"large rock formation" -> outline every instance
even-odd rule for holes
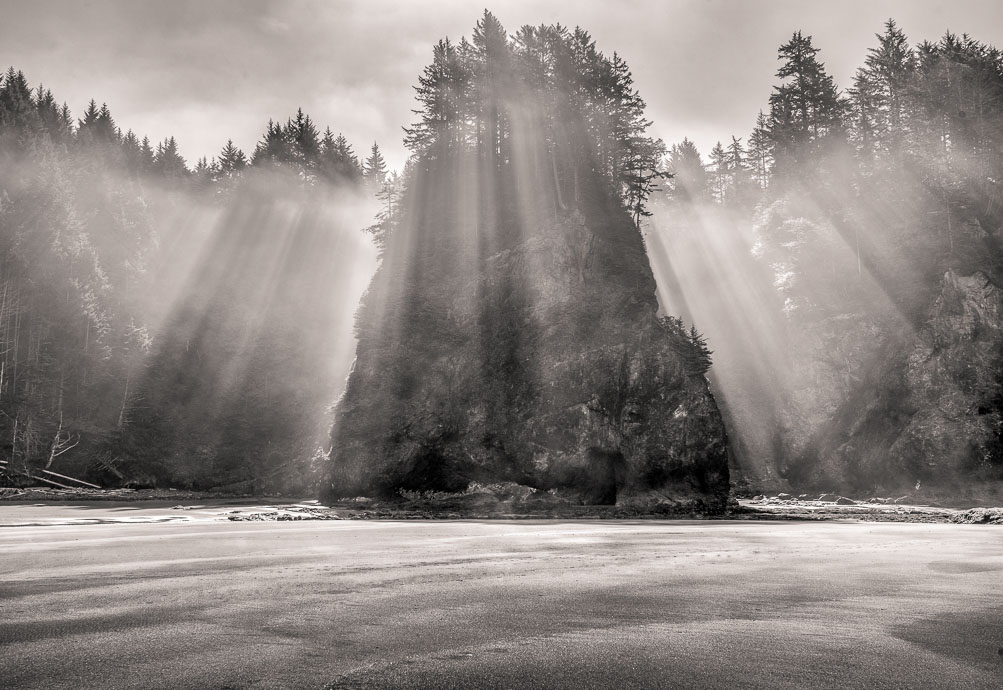
[[[450,244],[419,221],[405,228],[394,238],[358,316],[359,340],[356,363],[336,412],[329,496],[390,495],[401,489],[462,491],[472,482],[511,481],[552,492],[576,502],[598,505],[634,501],[721,510],[728,491],[727,446],[722,420],[705,378],[706,354],[677,321],[656,317],[655,285],[640,234],[622,211],[595,218],[576,212],[542,217],[499,251],[467,264],[462,242]],[[404,247],[412,247],[412,257],[401,256]]]
[[[388,238],[383,261],[357,316],[358,357],[335,417],[328,496],[393,495],[400,492],[463,491],[472,483],[513,482],[581,504],[663,504],[673,509],[723,510],[728,492],[727,442],[722,420],[705,378],[710,356],[697,332],[687,333],[678,320],[658,317],[655,284],[641,235],[627,212],[641,218],[662,145],[644,136],[643,104],[623,60],[602,55],[586,32],[557,26],[523,27],[514,41],[490,12],[484,12],[469,43],[439,42],[417,88],[421,119],[407,132],[414,156],[400,205],[389,199],[377,235]]]
[[[989,496],[1003,487],[1003,290],[981,271],[965,277],[948,270],[920,329],[902,334],[889,343],[874,369],[878,386],[868,386],[842,406],[822,440],[813,474],[815,483],[861,489],[918,490],[933,494]]]

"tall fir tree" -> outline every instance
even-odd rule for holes
[[[668,156],[667,167],[672,176],[669,195],[672,199],[682,202],[697,202],[702,201],[708,196],[708,177],[700,154],[694,143],[685,137],[681,143],[672,146]]]
[[[718,203],[723,204],[727,199],[730,186],[730,176],[729,155],[719,140],[710,152],[710,177],[711,181],[710,188],[712,199]]]
[[[890,18],[885,24],[885,33],[876,35],[879,46],[869,49],[864,66],[858,69],[854,81],[854,86],[850,91],[853,134],[858,151],[865,160],[872,161],[876,156],[900,154],[909,130],[909,86],[916,68],[916,57],[904,33]]]
[[[343,182],[358,183],[362,178],[362,169],[357,157],[345,137],[340,133],[335,137],[329,126],[325,131],[320,146],[320,170],[327,179],[333,182]]]
[[[374,193],[378,192],[382,187],[385,181],[388,171],[386,163],[377,143],[373,142],[370,154],[365,160],[362,166],[363,175],[366,185],[372,189]]]
[[[818,161],[822,160],[830,145],[842,136],[846,103],[840,96],[833,80],[817,57],[820,50],[812,45],[812,37],[803,35],[799,30],[779,50],[778,59],[784,61],[776,75],[784,80],[770,97],[770,137],[773,150],[775,178],[786,180],[816,173]]]
[[[232,178],[240,175],[243,170],[247,167],[248,163],[245,154],[233,143],[232,139],[228,139],[221,151],[218,158],[218,174],[225,179]]]

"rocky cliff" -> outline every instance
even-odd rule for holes
[[[991,496],[999,493],[1003,479],[1003,290],[981,271],[965,276],[949,271],[944,275],[939,292],[918,329],[908,330],[890,338],[872,369],[878,385],[862,386],[839,407],[829,427],[823,431],[811,479],[817,484],[861,490],[914,491],[955,496]]]
[[[493,250],[472,259],[461,231],[445,238],[449,221],[428,224],[413,218],[395,235],[358,315],[358,357],[336,414],[328,496],[392,495],[400,491],[462,491],[472,482],[516,482],[579,504],[661,504],[682,509],[722,510],[728,492],[727,443],[720,415],[705,378],[706,350],[674,320],[656,317],[655,284],[640,235],[623,212],[591,216],[577,211],[539,216]]]

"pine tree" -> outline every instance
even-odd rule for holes
[[[621,195],[636,227],[641,228],[642,219],[652,215],[647,208],[647,201],[653,192],[660,190],[658,182],[671,176],[667,171],[662,170],[660,165],[665,156],[665,147],[662,141],[643,137],[633,141],[627,160],[628,169],[622,174]]]
[[[511,82],[511,54],[507,33],[501,23],[492,13],[485,9],[483,16],[476,24],[471,41],[473,47],[476,100],[479,106],[480,123],[478,147],[481,154],[489,159],[491,165],[496,166],[498,157],[505,158],[501,149],[507,127],[502,104],[509,91]]]
[[[75,130],[72,115],[68,105],[64,102],[60,110],[60,130],[63,134],[63,138],[67,140],[71,138],[75,134]]]
[[[748,156],[739,138],[732,136],[732,140],[726,150],[727,158],[727,166],[729,174],[729,188],[726,194],[726,202],[737,205],[750,205],[755,202],[756,195],[752,193],[754,185],[751,172],[748,165]]]
[[[65,125],[61,109],[57,104],[51,91],[40,85],[36,90],[36,109],[38,121],[41,131],[45,132],[53,142],[67,143],[72,132]]]
[[[388,170],[384,159],[376,142],[374,142],[372,147],[370,156],[364,161],[362,168],[363,175],[366,183],[370,188],[377,192],[381,189],[387,175]]]
[[[6,136],[16,137],[25,135],[33,131],[38,124],[38,116],[32,91],[23,72],[14,70],[11,66],[4,76],[0,88],[0,126]]]
[[[823,64],[815,58],[819,50],[812,45],[811,36],[803,36],[799,30],[792,36],[791,40],[780,47],[778,59],[784,61],[777,74],[784,82],[775,88],[770,98],[770,135],[775,163],[775,174],[784,179],[811,173],[817,169],[817,162],[822,158],[830,139],[841,137],[846,103],[841,99],[831,76],[826,73]]]
[[[87,129],[96,127],[99,116],[99,109],[94,99],[91,99],[83,116],[78,122],[78,129],[89,128]]]
[[[256,146],[250,163],[255,166],[270,165],[278,165],[287,162],[291,159],[288,149],[286,134],[281,124],[277,123],[270,119],[267,125],[265,134]]]
[[[211,162],[204,156],[197,160],[196,164],[191,172],[192,189],[197,192],[204,192],[209,190],[219,173],[219,167],[217,162],[214,158]]]
[[[247,167],[247,161],[245,155],[242,150],[235,146],[232,139],[228,139],[220,153],[217,166],[218,170],[218,174],[221,178],[228,179],[238,176]]]
[[[681,143],[672,146],[669,154],[667,166],[669,171],[672,175],[672,180],[669,192],[670,197],[678,201],[689,202],[701,201],[706,197],[708,190],[707,175],[700,155],[694,143],[685,137]]]
[[[145,173],[153,170],[155,154],[154,150],[148,137],[144,135],[140,148],[140,156],[141,164],[140,169]]]
[[[854,138],[859,152],[866,161],[878,155],[901,152],[904,139],[908,134],[908,103],[910,83],[916,68],[916,57],[905,36],[892,19],[886,21],[884,34],[877,35],[878,47],[869,49],[864,66],[857,70],[851,96],[851,107]]]
[[[466,117],[469,113],[473,74],[466,57],[473,52],[468,43],[462,43],[469,48],[461,51],[448,38],[439,41],[433,49],[433,59],[431,64],[425,67],[416,87],[416,98],[422,108],[413,111],[422,118],[409,128],[405,128],[405,145],[415,153],[426,153],[435,145],[449,149],[454,149],[467,142],[469,135],[466,126]]]
[[[375,224],[365,230],[373,236],[373,242],[382,255],[384,249],[389,238],[400,223],[401,217],[400,204],[404,191],[404,178],[393,170],[387,177],[376,197],[380,204],[380,209],[377,213]]]
[[[712,199],[718,203],[723,204],[726,200],[730,182],[729,157],[719,140],[712,149],[710,155],[710,172],[711,182],[710,189]]]
[[[641,218],[650,214],[645,207],[646,200],[657,188],[657,181],[665,177],[659,166],[666,153],[664,143],[644,136],[644,132],[652,123],[644,117],[645,103],[633,85],[633,79],[627,63],[615,52],[612,59],[606,63],[611,78],[600,102],[608,103],[608,131],[599,138],[599,148],[605,146],[615,151],[611,161],[614,184],[620,188],[625,205],[632,214],[636,226],[640,227]]]
[[[362,180],[362,169],[357,157],[345,137],[340,132],[336,138],[329,126],[325,131],[320,148],[320,169],[323,175],[330,181],[356,183]]]
[[[122,139],[122,149],[125,165],[130,173],[136,174],[144,171],[144,158],[142,145],[138,138],[130,128]]]
[[[163,177],[169,184],[178,185],[190,175],[184,159],[179,155],[176,139],[172,135],[159,144],[153,161],[153,169]]]
[[[120,137],[115,123],[106,103],[98,108],[93,98],[89,103],[82,119],[78,121],[77,132],[78,141],[86,145],[106,145],[119,142]]]
[[[101,139],[109,142],[120,140],[121,134],[108,108],[107,104],[103,103],[98,115],[97,122],[97,130]]]
[[[293,159],[306,171],[311,171],[316,169],[321,149],[318,132],[310,117],[304,114],[302,108],[299,108],[294,119],[289,120],[284,130],[289,143]]]

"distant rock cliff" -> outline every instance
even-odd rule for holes
[[[891,338],[875,364],[879,385],[865,387],[859,395],[850,395],[837,411],[829,428],[823,433],[818,454],[809,476],[817,483],[858,489],[917,490],[956,495],[992,491],[1003,478],[1003,291],[981,271],[965,277],[948,270],[920,328]]]
[[[512,481],[585,504],[662,504],[688,509],[721,510],[728,491],[727,442],[721,417],[705,378],[706,350],[674,320],[656,317],[655,285],[641,237],[623,212],[595,218],[574,211],[532,223],[499,250],[467,263],[461,240],[448,244],[441,226],[426,227],[419,220],[394,236],[358,316],[359,342],[355,367],[336,413],[329,496],[391,495],[399,491],[462,490],[472,482]]]

